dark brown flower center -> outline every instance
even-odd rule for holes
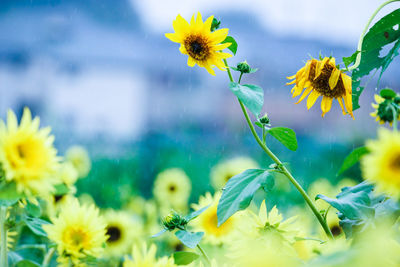
[[[170,185],[168,189],[170,192],[175,192],[176,190],[176,186],[174,185]]]
[[[200,35],[189,35],[184,41],[184,45],[186,50],[190,57],[191,57],[196,60],[201,61],[206,60],[209,56],[210,52],[210,48],[208,42],[208,40],[204,37]]]
[[[322,70],[320,75],[314,80],[315,74],[316,60],[315,63],[313,61],[311,65],[309,80],[310,78],[313,88],[323,96],[334,98],[344,97],[346,94],[346,92],[343,81],[341,77],[340,76],[336,85],[332,90],[329,85],[329,80],[332,74],[335,67],[334,67],[328,63],[325,64]]]
[[[56,203],[62,200],[63,199],[65,195],[54,195],[54,202]]]
[[[395,171],[400,171],[400,154],[398,155],[396,155],[393,159],[390,165],[392,168],[393,169],[397,170]]]
[[[110,226],[108,227],[107,228],[107,233],[106,233],[109,237],[107,241],[108,242],[114,242],[118,241],[121,237],[121,231],[118,227],[114,226]]]
[[[342,228],[338,225],[333,225],[330,229],[332,233],[333,236],[339,236],[342,232]]]

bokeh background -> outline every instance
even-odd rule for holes
[[[56,146],[62,155],[69,146],[78,144],[87,148],[92,159],[92,169],[88,177],[77,182],[78,194],[89,192],[101,207],[119,207],[127,197],[138,194],[150,197],[154,178],[161,171],[170,167],[180,167],[190,176],[193,186],[191,201],[197,201],[199,195],[211,189],[210,170],[218,162],[238,156],[250,156],[262,166],[268,166],[271,162],[261,151],[251,136],[235,97],[229,90],[227,75],[219,70],[215,78],[199,67],[190,68],[186,65],[187,57],[179,53],[178,46],[164,37],[164,33],[173,31],[172,21],[178,13],[188,19],[198,10],[206,17],[213,15],[222,20],[222,27],[227,27],[239,43],[237,55],[228,61],[232,65],[244,60],[260,70],[242,81],[261,85],[266,93],[264,111],[269,113],[273,126],[292,127],[298,135],[299,147],[298,152],[291,152],[274,140],[268,139],[270,146],[289,166],[301,183],[307,186],[315,179],[325,177],[335,183],[343,177],[360,178],[357,166],[338,178],[336,174],[346,154],[364,142],[365,138],[375,136],[376,124],[369,115],[376,87],[376,79],[371,80],[361,98],[361,109],[355,112],[356,121],[342,115],[338,103],[322,120],[319,104],[307,111],[304,103],[295,105],[286,78],[296,72],[310,56],[333,55],[341,62],[341,57],[351,55],[356,49],[359,36],[371,14],[383,2],[378,0],[334,1],[307,0],[303,1],[225,0],[221,1],[135,0],[0,0],[0,114],[4,119],[8,108],[15,110],[20,117],[24,105],[30,107],[34,115],[40,116],[42,125],[50,125],[56,138]],[[395,60],[385,73],[380,87],[400,88],[399,72],[400,60]],[[300,199],[298,193],[273,198],[280,203]],[[386,7],[378,18],[390,12]]]

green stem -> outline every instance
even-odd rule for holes
[[[3,267],[8,267],[7,245],[7,232],[5,222],[6,224],[7,208],[8,207],[1,206],[0,209],[0,239],[1,237],[0,246],[0,266]]]
[[[209,266],[211,266],[211,262],[204,250],[203,250],[199,244],[197,244],[197,247],[200,251],[204,257]]]
[[[54,247],[50,249],[45,256],[42,264],[42,267],[48,267],[50,264],[52,258],[55,252],[56,251]]]
[[[239,77],[238,82],[240,84],[242,76],[243,76],[243,72],[242,71]]]
[[[353,66],[349,67],[348,70],[349,71],[356,69],[360,64],[361,60],[362,48],[363,40],[368,29],[372,21],[380,10],[387,5],[393,2],[395,2],[400,1],[400,0],[389,0],[380,5],[375,11],[370,18],[367,23],[359,39],[357,50],[359,52],[357,55],[356,60]]]
[[[254,137],[259,145],[270,158],[277,164],[279,168],[282,172],[290,181],[296,188],[302,196],[316,217],[323,228],[328,237],[333,238],[333,236],[327,224],[309,196],[297,181],[282,163],[279,159],[266,145],[259,137],[252,123],[250,118],[244,105],[240,99],[238,99],[240,106],[252,133]],[[227,69],[229,78],[231,82],[234,82],[231,73],[229,69]],[[224,58],[225,65],[228,66],[227,62]]]
[[[395,107],[392,106],[394,105],[390,105],[391,108],[393,113],[393,121],[392,128],[393,126],[393,131],[397,132],[398,128],[397,123],[398,114],[395,108]]]

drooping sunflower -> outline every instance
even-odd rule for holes
[[[394,116],[393,115],[393,111],[391,107],[390,106],[391,104],[389,100],[385,100],[384,98],[379,95],[375,94],[374,97],[376,103],[371,104],[375,111],[369,114],[373,117],[377,119],[375,120],[381,124],[384,124],[388,122],[391,126],[392,125]],[[397,120],[400,120],[400,114],[398,110],[397,110],[398,116]],[[393,107],[396,111],[396,107],[394,104]]]
[[[76,198],[67,203],[69,204],[64,206],[57,218],[52,218],[52,224],[43,225],[43,229],[47,232],[49,239],[56,243],[59,256],[58,262],[63,262],[71,260],[75,264],[79,264],[82,260],[88,256],[99,257],[104,250],[103,246],[108,238],[106,234],[106,224],[103,217],[99,216],[99,211],[94,205],[90,206],[81,206]]]
[[[205,233],[204,237],[204,241],[213,244],[220,244],[230,239],[238,225],[240,212],[229,218],[225,223],[218,227],[217,209],[219,200],[221,196],[220,192],[215,193],[213,197],[208,191],[204,196],[200,196],[198,204],[192,204],[192,208],[195,210],[198,210],[208,205],[210,205],[207,209],[191,222],[191,226],[192,225],[196,231],[202,231]]]
[[[169,213],[171,208],[172,208],[178,211],[183,211],[187,207],[188,199],[190,195],[191,189],[191,183],[189,178],[182,169],[176,168],[171,168],[164,171],[158,174],[154,183],[153,193],[155,198],[160,205],[164,208],[167,213]]]
[[[172,258],[164,257],[157,259],[156,255],[157,248],[153,243],[148,250],[146,243],[143,243],[141,249],[136,245],[133,246],[132,253],[132,259],[126,257],[122,267],[177,267]]]
[[[307,61],[306,65],[302,68],[294,75],[286,78],[295,79],[286,85],[295,84],[291,91],[293,97],[298,97],[303,91],[302,95],[296,104],[299,103],[308,96],[307,103],[307,108],[310,109],[315,103],[319,96],[323,96],[321,104],[322,118],[331,108],[333,99],[336,99],[339,103],[342,109],[344,115],[349,114],[354,118],[353,114],[352,99],[352,81],[350,77],[342,72],[335,64],[335,58],[331,57],[326,57],[322,60],[312,59]]]
[[[179,49],[182,54],[188,55],[188,66],[192,67],[196,64],[207,69],[210,74],[215,75],[213,68],[215,66],[221,70],[226,71],[226,67],[223,62],[223,60],[232,56],[233,55],[221,51],[231,45],[231,43],[220,43],[224,41],[228,34],[228,28],[211,31],[211,27],[213,19],[213,16],[209,17],[203,24],[201,13],[199,12],[196,19],[194,14],[189,24],[182,16],[178,15],[173,22],[173,27],[176,33],[166,33],[165,36],[172,41],[181,44]]]
[[[106,253],[112,257],[118,257],[123,255],[131,249],[133,243],[138,241],[143,234],[143,228],[141,223],[138,219],[123,211],[108,210],[104,215],[105,221],[107,225],[106,228],[106,233],[108,236],[107,242]]]
[[[390,194],[397,198],[400,197],[400,132],[394,132],[384,128],[380,128],[378,131],[378,140],[370,140],[366,142],[366,147],[370,150],[368,154],[362,157],[361,162],[361,166],[363,178],[376,184],[377,191],[382,191]]]
[[[91,168],[91,161],[89,155],[87,151],[84,147],[76,145],[74,145],[69,148],[66,152],[65,156],[67,161],[71,162],[73,166],[74,166],[78,173],[78,178],[83,178],[87,176]]]
[[[224,161],[218,164],[212,168],[211,173],[211,182],[215,190],[220,190],[226,183],[229,179],[238,174],[248,169],[258,168],[258,164],[253,159],[245,157],[239,157]]]
[[[17,190],[28,195],[47,195],[54,190],[54,185],[59,181],[54,175],[57,170],[59,160],[56,149],[53,146],[54,137],[50,133],[50,127],[39,129],[39,118],[35,117],[33,120],[29,109],[25,107],[19,126],[15,113],[9,109],[7,116],[7,124],[0,120],[0,161],[5,172],[5,176],[7,181],[16,183]]]

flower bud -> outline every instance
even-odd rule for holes
[[[252,68],[248,65],[247,61],[244,61],[237,64],[237,70],[241,72],[242,73],[250,73],[251,69]]]
[[[270,122],[270,120],[266,112],[264,115],[264,116],[259,119],[260,123],[264,124],[265,125],[269,124]]]
[[[177,213],[175,212],[173,212],[165,217],[164,217],[163,221],[163,225],[167,230],[172,231],[176,228],[183,230],[184,230],[188,222],[185,218],[181,216]]]
[[[219,19],[213,18],[213,20],[211,26],[211,32],[212,32],[216,30],[220,27],[221,21],[217,20]]]

